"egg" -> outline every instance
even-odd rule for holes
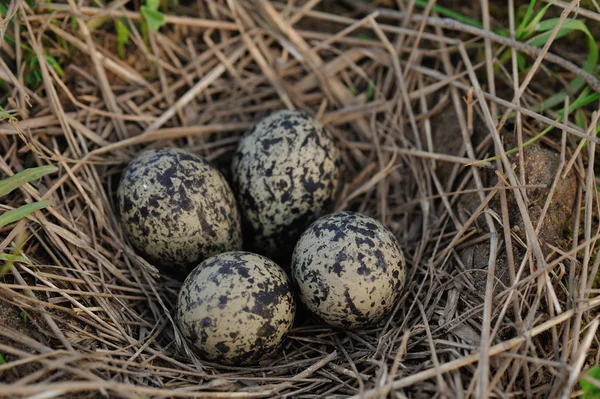
[[[200,262],[210,255],[242,248],[241,217],[233,193],[221,173],[202,158],[183,150],[171,148],[144,151],[130,163],[124,172],[117,191],[117,204],[124,233],[138,253],[152,264],[173,275],[183,277]]]
[[[312,312],[331,325],[349,329],[365,327],[375,324],[389,314],[398,301],[404,284],[405,274],[405,258],[395,236],[377,220],[362,214],[351,212],[336,212],[322,217],[309,226],[297,242],[292,258],[292,278],[298,289],[301,301]]]
[[[334,202],[339,186],[341,174],[341,159],[340,152],[332,136],[319,121],[300,111],[285,110],[276,112],[261,120],[242,138],[232,161],[233,186],[248,232],[248,241],[253,249],[274,258],[291,254],[296,240],[309,224],[328,211]]]
[[[293,324],[296,307],[290,281],[282,269],[275,263],[266,257],[249,252],[235,251],[213,256],[203,262],[191,272],[184,282],[177,299],[177,323],[183,336],[191,343],[198,354],[208,360],[224,364],[235,364],[240,365],[254,363],[267,357],[279,348]]]

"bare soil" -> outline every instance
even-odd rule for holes
[[[575,170],[571,169],[567,175],[563,176],[566,162],[562,160],[559,152],[542,144],[536,143],[523,148],[523,169],[525,173],[524,186],[530,186],[522,189],[525,196],[528,213],[535,228],[541,244],[547,250],[557,249],[567,251],[572,240],[575,205],[578,182]],[[510,287],[520,265],[527,253],[525,228],[521,213],[512,191],[508,191],[507,204],[511,231],[518,239],[513,246],[511,267],[506,251],[500,251],[497,255],[495,266],[495,292],[498,293]],[[472,288],[473,307],[483,303],[489,264],[490,246],[488,242],[478,242],[464,245],[458,251]],[[436,151],[452,155],[458,155],[464,152],[464,142],[456,139],[462,135],[456,112],[451,109],[441,112],[432,118],[432,140]],[[461,194],[457,203],[457,216],[463,223],[476,212],[481,203],[481,198],[477,192]],[[460,177],[464,178],[468,171],[459,175],[451,163],[439,162],[437,166],[437,173],[443,185],[449,188],[459,189]],[[486,128],[481,119],[475,118],[471,140],[473,147],[477,147],[486,136]],[[495,168],[481,170],[483,187],[495,187],[498,183],[498,177],[495,173]],[[491,203],[495,215],[495,223],[499,234],[503,234],[500,219],[502,213],[500,199],[495,199]],[[473,237],[475,242],[478,236],[490,234],[483,214],[476,219],[475,224],[478,234]],[[505,138],[507,150],[518,146],[515,134],[507,134]],[[516,171],[520,171],[520,153],[514,153],[509,158]],[[476,183],[470,178],[463,189],[476,191]],[[547,207],[542,224],[538,226],[544,207]],[[524,271],[524,276],[529,275],[530,271],[528,267]],[[558,172],[561,175],[554,184]],[[552,190],[552,196],[547,203]],[[563,284],[567,279],[565,274]]]
[[[15,334],[20,334],[24,336],[31,336],[35,329],[32,329],[33,317],[36,317],[33,312],[24,312],[23,310],[4,301],[0,300],[0,319],[2,322],[1,327],[10,329]],[[42,368],[41,364],[33,362],[26,362],[25,364],[13,367],[7,370],[0,371],[0,382],[7,383],[15,382],[24,377],[29,375]],[[9,339],[4,336],[0,336],[0,344],[10,346],[12,350],[27,354],[35,354],[28,346],[22,344],[17,341]],[[15,354],[5,353],[0,350],[0,354],[2,354],[6,362],[11,362],[22,357]]]

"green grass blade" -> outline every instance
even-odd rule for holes
[[[369,82],[367,89],[367,100],[369,101],[373,99],[374,95],[374,86],[373,82]]]
[[[600,99],[600,93],[595,92],[589,95],[589,88],[586,88],[575,101],[571,104],[569,108],[570,112],[577,110],[599,99]],[[559,109],[558,114],[562,116],[564,113],[564,111]]]
[[[0,228],[17,221],[29,215],[35,211],[49,206],[51,203],[47,201],[41,201],[28,204],[24,205],[16,209],[11,210],[4,213],[0,216]]]
[[[527,25],[524,32],[523,31],[524,38],[525,38],[532,34],[536,31],[536,29],[539,25],[549,8],[554,4],[556,0],[552,0],[537,13]]]
[[[587,119],[584,111],[580,109],[576,111],[575,116],[575,124],[584,131],[586,128],[587,123]]]
[[[30,318],[29,314],[22,309],[19,309],[18,315],[21,319],[25,325]]]
[[[600,394],[600,390],[593,384],[582,378],[579,382],[582,390],[587,394]],[[596,380],[600,382],[600,366],[594,366],[588,370],[585,375],[590,378]]]
[[[373,36],[363,33],[358,33],[356,37],[361,40],[371,41],[375,41],[376,40]]]
[[[5,359],[3,354],[1,352],[0,355],[0,364],[4,364],[8,363]],[[12,367],[7,367],[9,368],[5,368],[4,370],[8,371],[12,369]],[[0,369],[0,374],[1,376],[2,372]]]
[[[15,41],[14,37],[8,34],[5,34],[4,37],[5,42],[9,44],[10,46],[14,46],[15,45]]]
[[[569,107],[569,114],[576,111],[590,103],[600,99],[600,93],[595,93],[589,94],[589,90],[587,87],[582,93]],[[533,144],[554,129],[554,126],[550,125],[540,133],[523,143],[523,147]],[[470,165],[476,165],[482,163],[494,161],[500,159],[499,155],[495,156],[471,163]],[[564,109],[557,112],[559,115],[556,122],[561,122],[564,117]],[[507,156],[517,152],[520,148],[515,147],[505,152]],[[596,130],[596,135],[600,134],[600,126]]]
[[[10,177],[0,181],[0,197],[5,196],[19,187],[27,183],[31,182],[40,178],[46,175],[56,172],[58,168],[52,165],[45,166],[37,167],[27,169],[16,174]]]
[[[53,57],[49,54],[45,52],[44,57],[53,70],[55,70],[57,74],[61,77],[65,76],[64,75],[64,71],[59,62]]]
[[[145,6],[141,6],[140,10],[147,24],[149,29],[154,32],[157,32],[161,27],[165,25],[164,15],[161,11],[153,10],[150,8]]]
[[[594,75],[599,57],[599,50],[596,41],[584,22],[577,20],[571,20],[562,27],[561,30],[565,29],[564,33],[570,33],[576,31],[582,32],[588,37],[588,54],[582,70]],[[533,110],[539,112],[542,110],[552,108],[562,103],[568,94],[566,90],[562,90],[534,107]],[[576,93],[585,86],[585,81],[579,77],[575,77],[569,84],[569,92]],[[550,36],[550,32],[545,32],[540,35],[532,38],[526,43],[539,46],[546,42]],[[559,19],[550,19],[539,24],[538,31],[553,29]]]
[[[535,136],[528,140],[523,143],[523,148],[524,148],[534,143],[542,138],[547,134],[555,128],[551,125]],[[482,163],[491,162],[500,159],[499,155],[491,157],[479,161],[473,162],[469,165],[476,165]],[[515,153],[519,151],[519,147],[515,147],[505,152],[506,155],[508,156]],[[596,130],[596,135],[600,134],[600,125]],[[588,144],[586,143],[588,142],[584,143],[584,147]]]
[[[518,27],[515,38],[516,37],[519,41],[522,37],[524,31],[529,22],[535,6],[536,2],[536,0],[530,0],[530,2],[522,21],[521,22]]]
[[[117,34],[118,43],[118,54],[121,59],[125,59],[125,46],[129,39],[129,31],[124,23],[121,20],[117,19],[115,21],[115,26]]]
[[[553,30],[559,22],[561,18],[550,18],[540,22],[535,28],[535,32],[549,32]],[[561,29],[568,27],[572,27],[575,29],[580,29],[583,25],[583,29],[585,29],[585,24],[581,20],[571,19],[572,20],[567,20],[561,25]]]
[[[548,126],[546,129],[539,133],[535,136],[528,140],[523,143],[523,148],[524,148],[534,143],[543,137],[552,130],[554,129],[554,126]],[[499,155],[491,157],[482,160],[471,163],[471,165],[476,165],[482,163],[494,161],[500,159]],[[507,151],[504,153],[508,156],[513,154],[519,151],[519,147],[515,147]]]
[[[28,264],[31,264],[31,261],[23,256],[7,253],[0,253],[0,261],[13,263],[16,262]]]
[[[146,2],[145,3],[147,8],[153,11],[158,11],[158,9],[160,5],[160,0],[146,0]]]
[[[443,16],[455,19],[466,24],[480,28],[484,28],[483,27],[482,23],[465,15],[460,13],[436,4],[431,9]],[[422,8],[426,8],[428,4],[428,0],[416,0],[415,3],[418,6]],[[404,0],[407,2],[409,0]]]
[[[542,34],[538,35],[537,35],[527,41],[526,43],[538,47],[540,47],[547,42],[550,35],[550,32]],[[560,29],[559,30],[555,38],[555,39],[559,39],[573,32],[575,30],[564,27]]]
[[[21,256],[23,246],[27,240],[26,235],[22,230],[16,237],[15,247],[11,248],[11,253],[0,253],[0,260],[4,261],[4,263],[0,263],[0,277],[9,271],[13,266],[15,262],[31,264],[31,261],[24,256]]]
[[[2,109],[0,109],[0,120],[7,119],[13,118],[12,117],[12,116],[9,112]]]
[[[532,45],[540,47],[547,42],[551,34],[551,32],[555,27],[559,20],[555,18],[543,21],[542,21],[535,30],[537,32],[544,32],[539,35],[533,37],[527,40],[526,43]],[[561,38],[574,31],[581,31],[587,35],[591,35],[584,22],[580,20],[572,20],[563,24],[559,30],[556,38]]]

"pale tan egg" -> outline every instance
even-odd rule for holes
[[[362,214],[351,212],[336,212],[322,217],[312,224],[302,235],[297,243],[292,258],[292,277],[299,290],[300,299],[308,309],[331,325],[349,329],[365,327],[376,323],[384,318],[393,309],[401,295],[405,277],[405,258],[395,236],[377,220]]]
[[[193,270],[184,282],[179,294],[177,304],[177,323],[183,335],[203,358],[223,364],[245,364],[254,363],[267,357],[279,348],[293,324],[296,307],[290,281],[282,269],[272,261],[261,255],[240,251],[218,254],[206,260]]]
[[[172,148],[144,151],[130,163],[124,173],[117,191],[117,203],[120,215],[120,221],[125,234],[138,253],[151,263],[166,272],[183,277],[209,255],[242,248],[241,217],[233,194],[222,174],[202,158],[183,150]]]
[[[291,254],[296,240],[308,225],[322,215],[328,212],[333,204],[340,185],[341,171],[341,154],[332,135],[320,122],[301,111],[284,110],[276,112],[259,121],[242,139],[232,161],[233,186],[244,220],[249,232],[248,241],[253,248],[269,256],[275,257]]]

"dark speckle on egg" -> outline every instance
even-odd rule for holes
[[[233,185],[245,224],[249,229],[248,239],[255,250],[273,257],[288,255],[293,249],[294,244],[300,235],[309,224],[328,211],[333,204],[339,187],[341,158],[340,153],[332,136],[321,123],[303,112],[286,110],[276,112],[261,120],[242,138],[232,163]]]
[[[292,278],[299,291],[299,296],[307,308],[329,324],[344,328],[356,328],[365,327],[377,323],[391,311],[399,299],[404,284],[405,274],[405,260],[396,238],[378,221],[368,216],[352,212],[338,212],[322,217],[309,226],[297,242],[292,258]]]
[[[219,254],[207,259],[192,271],[184,282],[179,294],[177,304],[177,323],[183,335],[205,359],[225,364],[248,364],[262,360],[278,349],[293,324],[296,307],[290,281],[282,269],[272,261],[260,255],[247,252],[238,251]]]
[[[208,256],[221,252],[241,249],[242,242],[241,231],[241,217],[233,193],[222,175],[203,159],[185,151],[173,147],[143,152],[130,163],[124,173],[117,192],[120,220],[125,234],[138,253],[152,264],[173,275],[185,277],[190,270]]]

